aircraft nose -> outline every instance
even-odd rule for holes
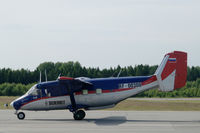
[[[13,100],[10,104],[10,106],[14,108],[14,104],[13,106],[14,102]]]
[[[9,104],[16,110],[19,110],[20,106],[20,103],[18,101],[14,101]]]

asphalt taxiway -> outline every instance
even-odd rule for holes
[[[195,133],[200,133],[200,112],[190,111],[191,112],[173,111],[86,111],[87,114],[84,120],[80,121],[74,121],[71,113],[65,110],[63,111],[34,112],[24,111],[27,117],[23,120],[18,120],[14,114],[14,110],[0,110],[0,133],[61,133],[107,133],[105,132],[112,133],[131,133],[135,132],[140,133],[159,133],[163,132],[168,133],[186,133],[190,132]]]

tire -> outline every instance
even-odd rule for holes
[[[17,115],[17,116],[19,120],[23,120],[25,118],[25,114],[23,112],[19,112]]]
[[[83,120],[86,114],[85,113],[83,110],[79,110],[75,112],[73,118],[74,116],[74,120]]]

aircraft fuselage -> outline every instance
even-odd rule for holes
[[[134,77],[112,78],[104,78],[90,79],[82,80],[94,84],[91,86],[86,86],[79,91],[74,92],[74,97],[78,108],[83,108],[87,110],[94,109],[108,108],[114,106],[121,101],[131,96],[133,96],[141,92],[151,88],[158,87],[158,82],[157,84],[156,76],[140,76],[138,77]],[[71,102],[69,92],[64,84],[61,84],[59,80],[55,81],[47,82],[40,83],[34,86],[37,91],[39,91],[34,94],[28,93],[17,99],[17,103],[13,103],[14,108],[17,110],[21,109],[22,110],[46,110],[67,109],[71,109]]]

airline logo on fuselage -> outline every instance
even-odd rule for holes
[[[118,85],[119,87],[119,89],[126,88],[132,88],[141,87],[142,86],[141,82],[136,82],[132,83],[123,83]]]

